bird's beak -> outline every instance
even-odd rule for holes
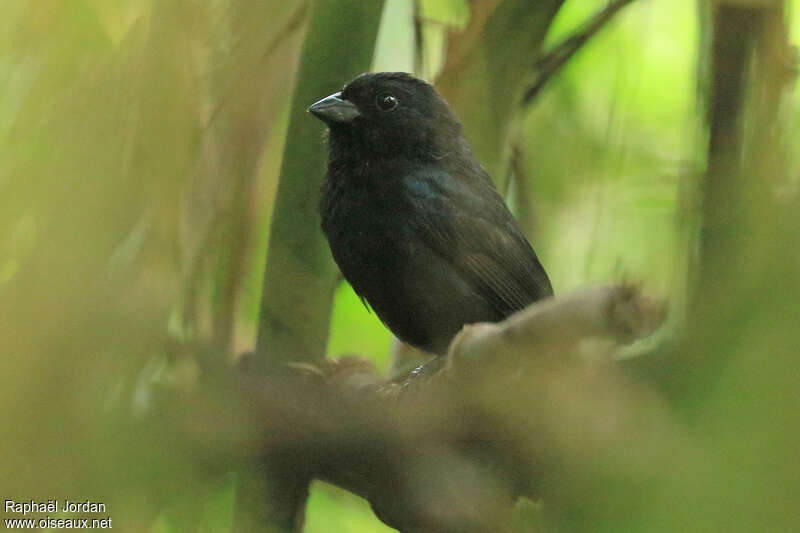
[[[307,110],[325,123],[349,123],[361,114],[357,107],[351,102],[342,98],[341,92],[337,92],[323,99],[318,101],[307,108]]]

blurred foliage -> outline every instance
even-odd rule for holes
[[[291,1],[199,0],[40,0],[3,2],[0,8],[0,401],[3,405],[0,483],[14,499],[91,498],[105,502],[122,530],[164,532],[229,530],[235,484],[223,467],[197,468],[190,457],[168,462],[155,445],[139,442],[119,421],[131,415],[131,397],[149,403],[141,384],[166,381],[193,389],[201,369],[220,372],[229,359],[254,347],[270,224],[289,118],[311,102],[291,99],[311,3]],[[533,199],[526,229],[559,294],[594,281],[638,279],[679,303],[686,297],[688,259],[697,245],[697,181],[703,170],[705,141],[697,90],[698,8],[694,0],[639,0],[620,14],[567,65],[528,109],[515,109],[513,92],[535,60],[533,36],[505,41],[507,20],[530,25],[536,16],[530,2],[506,12],[475,53],[480,58],[502,57],[503,63],[470,63],[470,73],[457,79],[466,96],[453,100],[473,143],[501,184],[514,173],[506,162],[510,144],[522,151],[510,194]],[[703,417],[720,454],[707,464],[686,466],[699,488],[690,495],[707,497],[708,515],[663,511],[691,504],[682,484],[670,479],[660,490],[677,490],[648,530],[759,530],[763,524],[734,523],[725,506],[748,499],[744,486],[771,504],[771,516],[786,516],[787,531],[796,506],[774,487],[761,458],[772,453],[774,472],[800,430],[786,406],[798,403],[783,381],[797,376],[785,350],[792,338],[782,328],[755,330],[746,315],[728,329],[742,330],[735,359]],[[386,0],[371,69],[413,71],[432,82],[447,65],[447,48],[489,2]],[[328,354],[355,353],[371,357],[382,371],[387,367],[392,336],[343,282],[335,291]],[[309,499],[307,531],[386,531],[363,501],[319,483]],[[800,93],[796,88],[782,111],[787,179],[777,188],[788,196],[800,187]],[[566,0],[545,36],[545,50],[606,4],[604,0]],[[800,44],[800,0],[791,1],[791,40]],[[754,317],[772,303],[753,292],[748,303]],[[495,109],[482,105],[490,97],[502,102],[503,120],[493,121]],[[162,493],[144,496],[138,488],[161,479]],[[729,480],[708,480],[705,473],[725,471],[730,461]],[[764,441],[740,439],[742,433],[757,430]],[[772,341],[780,347],[768,355],[760,349]],[[779,420],[760,418],[772,409]],[[729,482],[730,491],[711,495]]]
[[[383,533],[395,530],[376,521],[367,503],[363,500],[345,491],[334,486],[318,482],[312,488],[305,531],[312,532],[334,531],[344,533],[357,533],[368,532]]]

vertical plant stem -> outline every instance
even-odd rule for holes
[[[330,0],[318,0],[314,5],[312,17],[303,50],[293,102],[280,180],[273,215],[263,289],[256,351],[257,365],[268,366],[294,360],[312,362],[324,359],[332,297],[337,271],[320,228],[318,207],[320,184],[325,173],[326,151],[323,142],[324,126],[306,114],[306,107],[315,101],[337,90],[357,74],[369,70],[383,2],[337,2]]]
[[[323,142],[324,126],[304,111],[313,102],[339,89],[354,76],[368,69],[372,58],[383,2],[317,0],[313,4],[307,35],[303,47],[290,115],[288,132],[273,215],[262,296],[255,357],[253,370],[266,370],[291,361],[318,362],[324,358],[337,271],[320,228],[318,208],[320,184],[325,173],[326,152]],[[310,479],[285,453],[264,458],[259,470],[242,472],[235,512],[234,529],[235,533],[288,532],[302,529],[302,516]]]
[[[731,324],[745,325],[758,307],[755,302],[762,298],[765,273],[775,252],[768,249],[775,239],[766,234],[775,231],[771,217],[776,213],[772,191],[772,172],[777,166],[777,109],[785,81],[775,74],[775,66],[788,48],[784,31],[774,31],[783,25],[784,15],[782,1],[744,3],[706,2],[711,9],[711,42],[707,65],[700,65],[701,71],[708,70],[706,103],[709,140],[707,170],[700,187],[701,203],[700,256],[691,277],[695,280],[695,291],[687,313],[687,341],[669,363],[662,361],[658,372],[666,390],[679,406],[697,406],[728,360],[720,355],[735,353],[746,327],[731,328]],[[777,46],[772,38],[783,40]]]

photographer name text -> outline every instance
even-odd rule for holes
[[[6,499],[4,503],[4,509],[6,513],[12,513],[26,515],[29,513],[52,513],[67,512],[74,513],[78,512],[83,513],[106,513],[106,507],[105,503],[88,500],[79,502],[66,499],[62,502],[54,499],[47,500],[46,502],[37,502],[33,500],[22,502]]]

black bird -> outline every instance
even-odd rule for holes
[[[405,73],[371,73],[358,76],[340,91],[311,105],[308,110],[329,126],[329,158],[320,207],[323,228],[335,261],[357,294],[366,301],[394,334],[407,343],[432,353],[445,353],[450,342],[465,324],[497,321],[553,293],[549,278],[490,178],[474,156],[461,131],[461,124],[444,99],[427,83]]]

